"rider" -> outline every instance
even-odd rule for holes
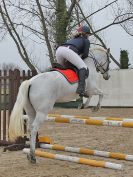
[[[64,66],[65,66],[65,64],[66,60],[74,65],[78,69],[79,81],[78,87],[76,93],[77,93],[81,96],[85,96],[85,80],[88,76],[89,75],[89,71],[86,65],[83,60],[87,57],[88,57],[89,50],[90,46],[90,42],[89,42],[88,38],[90,34],[90,30],[88,26],[81,26],[77,29],[78,33],[73,38],[64,43],[60,46],[57,48],[56,53],[56,58],[58,63]]]

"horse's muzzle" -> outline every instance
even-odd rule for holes
[[[103,77],[105,80],[109,80],[110,76],[111,75],[105,74],[104,73]]]
[[[109,80],[110,76],[109,74],[105,79],[105,80]]]

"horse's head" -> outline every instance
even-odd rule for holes
[[[106,49],[108,50],[101,48],[96,48],[92,50],[91,54],[91,58],[93,59],[97,72],[100,72],[103,76],[104,79],[107,80],[110,78],[109,71],[110,58],[109,60],[110,56],[110,49]]]

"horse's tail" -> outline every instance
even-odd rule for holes
[[[9,130],[9,138],[11,141],[15,141],[17,138],[18,137],[22,136],[23,138],[24,134],[24,128],[23,111],[24,105],[26,104],[28,97],[28,92],[30,84],[30,82],[31,81],[27,80],[23,82],[22,83],[20,87],[19,86],[19,91],[17,96],[17,100],[16,101],[10,117]]]

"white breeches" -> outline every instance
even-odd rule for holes
[[[85,68],[87,69],[87,66],[86,65],[77,53],[76,53],[70,49],[68,48],[70,47],[60,46],[56,51],[56,58],[58,63],[64,66],[65,66],[65,62],[66,60],[68,61],[78,68],[78,69]]]

